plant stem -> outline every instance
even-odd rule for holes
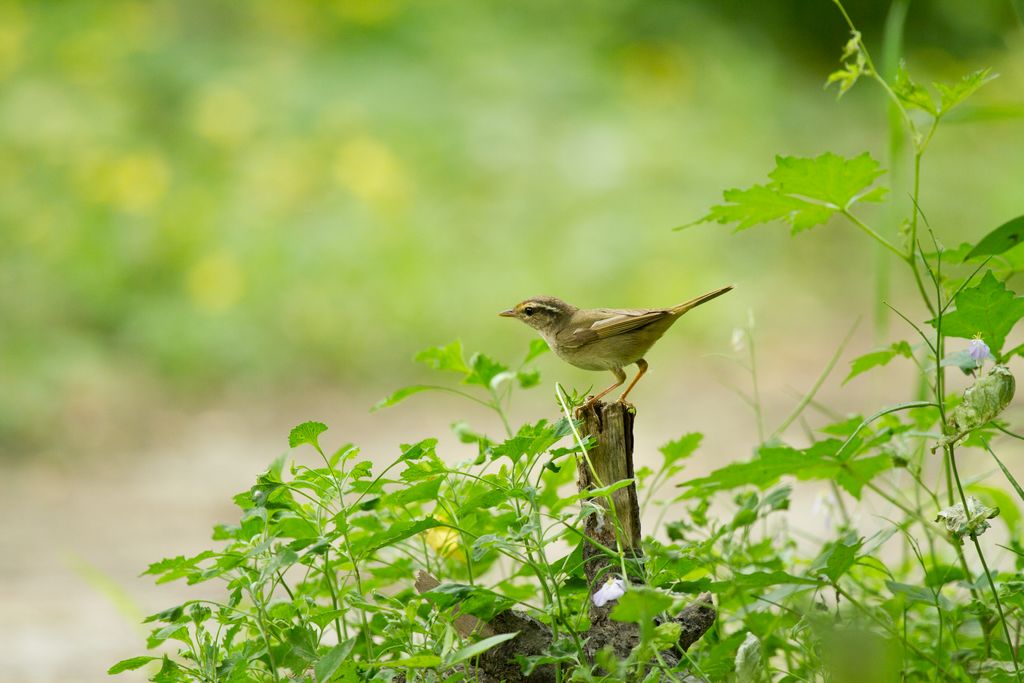
[[[1018,681],[1022,680],[1016,653],[1014,647],[1014,643],[1007,624],[1000,599],[985,557],[976,535],[972,532],[970,537],[975,547],[985,573],[996,607]],[[955,452],[953,443],[946,444],[946,450],[964,511],[966,519],[971,520],[971,514],[958,471],[955,458]]]

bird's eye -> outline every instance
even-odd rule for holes
[[[528,316],[532,316],[535,312],[535,308],[531,306],[528,306],[523,309],[525,315]]]

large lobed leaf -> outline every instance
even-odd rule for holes
[[[1018,321],[1024,316],[1024,297],[1018,297],[993,275],[992,271],[987,271],[978,285],[963,290],[955,296],[956,309],[942,318],[942,333],[948,336],[970,339],[980,335],[996,356],[1001,351],[1007,335]],[[936,325],[937,320],[931,320],[931,325]]]
[[[727,203],[713,206],[708,213],[695,223],[714,222],[722,224],[736,224],[737,231],[776,220],[791,224],[794,233],[822,224],[838,211],[844,211],[858,201],[880,201],[883,197],[886,189],[872,186],[876,179],[884,172],[868,152],[848,159],[827,151],[818,157],[808,158],[777,156],[775,169],[768,174],[771,182],[746,189],[731,189],[724,192],[723,197]]]

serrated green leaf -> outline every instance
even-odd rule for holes
[[[463,383],[479,385],[485,387],[491,387],[493,382],[497,376],[508,371],[508,367],[501,363],[481,353],[475,353],[470,362],[471,372],[464,378]]]
[[[864,193],[884,171],[868,152],[849,159],[827,152],[812,159],[780,156],[776,160],[776,168],[769,175],[778,185],[781,192],[787,195],[805,197],[829,204],[838,209],[845,209],[858,197],[866,198]],[[872,202],[882,198],[872,196]]]
[[[857,201],[879,201],[884,195],[884,188],[871,188],[872,184],[883,172],[876,161],[867,153],[848,159],[829,152],[814,158],[804,158],[780,156],[776,158],[776,167],[769,175],[772,182],[765,185],[755,185],[745,190],[731,189],[722,194],[727,204],[713,206],[708,213],[696,222],[735,223],[737,231],[777,220],[789,223],[795,233],[825,222],[836,212],[844,210]]]
[[[898,356],[909,358],[913,357],[912,349],[909,343],[905,341],[899,341],[884,349],[866,354],[851,361],[851,371],[843,381],[844,385],[853,378],[873,368],[886,365],[894,358]]]
[[[835,213],[834,209],[783,195],[778,190],[766,185],[756,185],[744,190],[738,189],[725,190],[722,197],[728,204],[713,206],[707,215],[697,222],[715,222],[721,224],[735,223],[737,231],[778,220],[789,223],[795,233],[827,221]]]
[[[455,372],[468,375],[470,369],[465,360],[461,341],[457,340],[443,347],[431,347],[421,351],[414,356],[415,361],[424,363],[435,369]]]
[[[445,666],[454,666],[462,662],[473,658],[503,642],[510,640],[518,635],[518,632],[503,633],[489,637],[464,647],[450,655],[445,662]]]
[[[668,442],[659,448],[663,456],[663,467],[667,468],[679,461],[690,457],[699,447],[703,438],[703,434],[697,432],[693,432],[685,435],[676,440]]]
[[[1024,214],[1005,222],[987,235],[974,246],[962,260],[966,261],[977,257],[997,255],[1001,254],[1021,244],[1024,239]]]
[[[387,531],[362,539],[352,544],[353,555],[364,556],[377,550],[391,545],[422,532],[443,525],[432,517],[428,517],[422,520],[404,521],[391,524]]]
[[[958,82],[951,84],[934,83],[941,96],[941,113],[947,112],[961,103],[984,85],[994,79],[997,75],[991,74],[991,70],[986,68],[972,72],[966,75]]]
[[[293,428],[289,435],[289,447],[294,448],[304,444],[308,444],[319,450],[318,436],[329,428],[321,422],[309,421],[301,424]]]
[[[158,657],[148,656],[139,656],[120,661],[108,669],[108,675],[114,675],[126,671],[130,671],[138,669],[152,661],[158,660]]]
[[[383,496],[383,502],[389,506],[402,507],[411,503],[436,499],[442,482],[442,477],[434,477],[403,488]]]
[[[841,61],[843,68],[831,73],[826,82],[826,87],[833,83],[839,83],[840,87],[837,99],[847,92],[865,72],[866,60],[861,40],[861,34],[854,30],[849,40],[844,46]]]
[[[970,339],[980,335],[996,356],[1001,351],[1006,337],[1015,325],[1024,315],[1024,298],[1018,297],[1001,282],[997,280],[990,269],[976,286],[962,290],[955,298],[956,309],[943,317],[942,333],[948,336]],[[935,320],[929,322],[934,326]]]
[[[938,108],[926,89],[912,80],[903,63],[898,66],[895,82],[891,88],[901,102],[908,107],[917,108],[927,112],[933,116],[938,115]]]

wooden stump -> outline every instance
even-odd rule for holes
[[[609,578],[625,578],[633,585],[644,582],[640,511],[635,482],[612,492],[611,496],[597,495],[588,499],[598,508],[585,518],[583,547],[584,569],[591,597]],[[577,458],[577,486],[581,493],[610,486],[618,482],[634,478],[633,447],[634,411],[622,404],[597,402],[582,411],[582,434],[591,441],[586,454]],[[515,657],[541,654],[551,641],[551,633],[547,626],[521,612],[511,610],[499,614],[487,624],[471,622],[463,616],[455,620],[458,630],[490,634],[517,631],[517,637],[486,653],[479,662],[482,683],[493,681],[543,683],[556,681],[554,666],[541,666],[528,677],[520,673]],[[609,645],[618,656],[625,658],[641,642],[638,624],[613,621],[609,617],[615,602],[598,607],[589,599],[590,630],[584,634],[584,651],[592,662],[596,652]],[[684,652],[713,625],[717,615],[710,593],[704,593],[672,620],[682,627],[678,645]],[[661,659],[671,667],[680,661],[676,650],[665,650]],[[617,554],[620,548],[626,558],[625,565],[628,576],[623,577],[622,565]],[[432,582],[419,578],[417,587],[422,593]]]

